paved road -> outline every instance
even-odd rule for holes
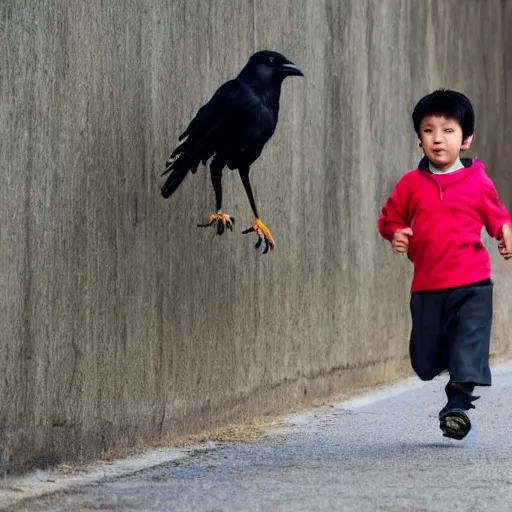
[[[24,511],[287,511],[491,511],[512,510],[512,363],[495,367],[493,388],[484,390],[471,415],[474,425],[471,435],[461,442],[445,439],[438,428],[437,413],[444,403],[443,387],[447,378],[440,378],[424,385],[415,379],[368,397],[289,417],[288,426],[275,431],[268,441],[256,444],[225,444],[184,460],[142,471],[134,475],[39,499],[9,510]]]

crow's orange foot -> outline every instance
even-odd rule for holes
[[[256,232],[258,235],[258,240],[255,246],[256,249],[260,248],[260,246],[263,246],[263,250],[262,253],[265,254],[270,250],[268,249],[274,249],[275,245],[274,241],[271,234],[269,230],[265,225],[260,219],[256,218],[253,223],[252,227],[242,232],[244,234],[252,232]]]
[[[197,227],[207,227],[212,225],[216,225],[217,233],[218,235],[222,235],[226,229],[232,230],[232,228],[235,222],[235,219],[224,213],[220,211],[216,214],[211,215],[206,224],[198,224]]]

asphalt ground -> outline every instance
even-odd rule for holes
[[[152,452],[133,460],[120,461],[109,470],[98,468],[83,475],[43,482],[47,474],[5,482],[0,489],[0,505],[11,511],[329,511],[512,511],[512,362],[493,367],[493,387],[474,390],[483,397],[475,402],[476,408],[469,413],[474,426],[469,436],[460,442],[444,438],[439,428],[438,413],[445,402],[444,387],[448,377],[442,376],[427,384],[413,378],[355,399],[288,416],[282,426],[269,430],[265,438],[255,443],[208,443],[180,451]],[[61,489],[46,496],[36,497],[53,489]]]

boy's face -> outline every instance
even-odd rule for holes
[[[459,156],[461,150],[467,150],[470,146],[473,138],[473,134],[463,141],[463,136],[462,129],[457,120],[438,115],[426,116],[421,122],[420,127],[420,144],[425,154],[435,167],[441,170],[446,170],[452,166]]]

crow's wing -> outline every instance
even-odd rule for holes
[[[235,79],[227,82],[220,87],[205,105],[201,107],[184,132],[180,135],[179,140],[183,142],[174,150],[166,164],[165,174],[174,168],[179,161],[180,167],[185,166],[194,173],[201,160],[204,164],[213,154],[220,136],[226,136],[226,127],[233,125],[233,119],[239,116],[247,108],[254,96],[243,82]]]

